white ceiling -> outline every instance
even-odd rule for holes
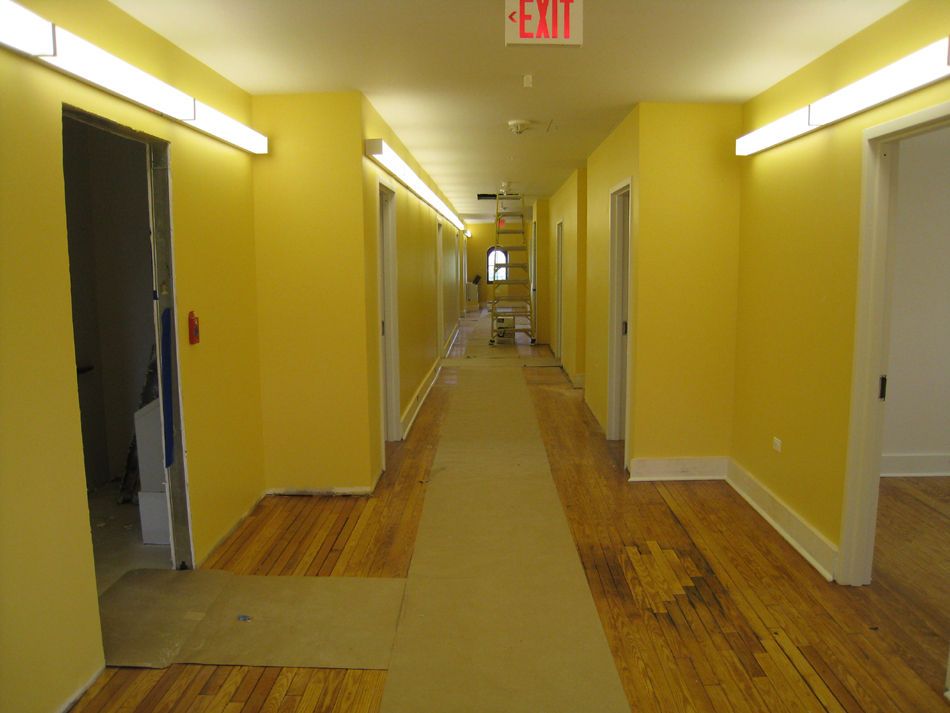
[[[477,192],[496,192],[504,180],[530,196],[549,197],[638,102],[696,102],[739,103],[751,98],[899,6],[907,0],[586,0],[584,7],[584,46],[504,46],[504,0],[111,0],[115,4],[252,94],[361,90],[439,186],[464,220],[495,209],[475,199]],[[530,120],[530,129],[518,137],[510,132],[506,123],[513,119]],[[522,88],[524,74],[533,75],[533,89]]]

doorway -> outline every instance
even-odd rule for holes
[[[554,356],[562,360],[563,333],[563,221],[559,221],[556,226],[556,303],[556,313],[555,328],[556,332],[554,345],[555,351]]]
[[[378,261],[380,313],[381,317],[381,372],[383,435],[383,468],[385,469],[385,441],[400,441],[403,437],[400,413],[399,395],[400,391],[399,366],[397,288],[396,221],[396,187],[380,175],[378,181],[379,214],[378,231]]]
[[[885,416],[886,380],[890,343],[891,293],[894,277],[891,267],[894,257],[898,188],[899,155],[902,141],[950,126],[950,106],[950,102],[865,130],[864,135],[863,210],[859,257],[858,288],[848,453],[841,540],[834,579],[843,584],[862,585],[871,581],[880,484]]]
[[[436,278],[437,300],[437,324],[436,328],[437,350],[437,355],[440,359],[445,356],[445,335],[444,331],[445,317],[445,279],[443,235],[443,224],[441,216],[437,216],[436,243]]]
[[[171,248],[170,193],[167,144],[73,109],[65,109],[63,119],[63,160],[75,349],[84,456],[97,577],[100,593],[127,570],[145,567],[194,567],[181,436]]]
[[[625,440],[627,415],[628,350],[630,278],[630,228],[631,183],[629,179],[611,189],[609,206],[610,214],[610,285],[608,339],[608,410],[606,436],[608,440]]]

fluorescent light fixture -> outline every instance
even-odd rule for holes
[[[195,106],[194,119],[184,119],[185,123],[195,128],[252,153],[265,155],[268,151],[268,141],[267,137],[195,99]]]
[[[809,108],[805,107],[754,131],[736,140],[736,154],[741,156],[753,154],[772,146],[812,131],[818,128],[809,124]]]
[[[193,98],[71,33],[61,28],[55,27],[56,52],[53,56],[40,58],[45,62],[88,82],[155,111],[179,120],[190,120],[195,118],[195,104]]]
[[[860,112],[950,75],[950,39],[945,38],[811,104],[810,124],[824,125]]]
[[[32,56],[51,55],[55,53],[54,38],[54,28],[53,24],[36,15],[30,11],[9,0],[0,0],[0,43],[16,50]]]
[[[365,143],[366,154],[395,176],[421,198],[460,230],[464,229],[464,224],[430,188],[426,185],[394,150],[382,139],[368,139]]]
[[[38,16],[10,0],[0,0],[0,43],[37,59],[81,80],[173,119],[183,122],[196,129],[252,153],[263,154],[268,152],[268,138],[128,63]]]
[[[908,56],[801,109],[738,139],[736,145],[736,155],[750,155],[842,119],[853,115],[946,77],[950,76],[950,38],[944,38]]]

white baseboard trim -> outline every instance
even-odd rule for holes
[[[449,351],[452,347],[460,332],[460,326],[457,322],[452,333],[448,340],[444,343],[442,350],[442,355],[447,355]]]
[[[417,390],[410,405],[401,418],[402,437],[405,439],[409,432],[422,405],[429,393],[438,375],[441,368],[441,359],[435,362],[427,375]]]
[[[950,476],[950,454],[883,454],[881,465],[881,477],[908,477],[931,476]]]
[[[634,459],[629,464],[630,482],[702,480],[725,480],[741,496],[828,581],[832,581],[839,548],[820,533],[748,471],[729,457],[709,457],[704,458]]]
[[[337,496],[368,495],[372,494],[373,488],[363,486],[361,487],[342,487],[320,488],[287,488],[271,489],[266,492],[267,495],[297,495],[320,496]]]
[[[630,481],[708,480],[719,480],[726,479],[729,459],[725,457],[708,457],[706,458],[671,458],[667,459],[653,458],[645,458],[633,459],[629,465]]]
[[[73,694],[72,698],[57,709],[56,713],[65,713],[74,707],[76,704],[95,682],[104,671],[106,666],[103,664],[91,678]]]
[[[748,471],[730,458],[726,481],[754,508],[828,581],[832,581],[839,548],[818,531]]]
[[[944,693],[944,697],[947,698],[948,701],[950,701],[950,690],[949,690]]]
[[[570,376],[570,380],[572,384],[575,389],[583,389],[585,385],[585,375],[583,374],[576,375]]]

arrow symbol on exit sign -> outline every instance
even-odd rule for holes
[[[518,11],[514,11],[508,16],[509,18],[512,22],[516,22],[515,17]]]

